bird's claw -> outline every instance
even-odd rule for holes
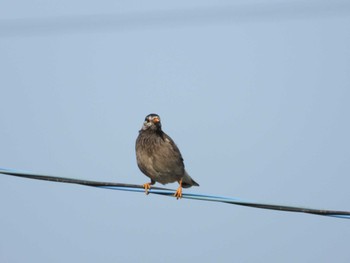
[[[174,195],[174,198],[175,196],[177,200],[178,199],[182,198],[182,188],[183,187],[179,186]]]
[[[151,187],[151,183],[146,183],[142,185],[144,186],[143,187],[145,190],[145,194],[148,195],[149,193],[149,191]]]

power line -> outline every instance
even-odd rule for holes
[[[203,194],[183,193],[182,198],[187,199],[191,199],[205,201],[218,202],[243,206],[265,209],[283,211],[304,213],[348,219],[350,219],[350,211],[344,211],[324,210],[308,208],[263,203],[246,201],[235,198]],[[136,192],[144,192],[144,189],[142,185],[127,184],[84,180],[69,178],[35,174],[22,172],[0,168],[0,173],[7,175],[39,180],[51,181],[53,182],[77,184],[87,186],[109,189]],[[153,194],[169,196],[174,196],[175,190],[159,187],[152,187],[149,191],[149,193]]]
[[[116,15],[112,14],[96,15],[70,16],[63,16],[48,18],[4,19],[0,20],[0,37],[29,36],[99,31],[112,31],[138,29],[186,26],[201,26],[215,24],[266,21],[275,21],[287,19],[295,19],[345,15],[350,15],[350,1],[336,1],[322,2],[316,1],[308,2],[304,2],[285,2],[269,4],[265,3],[260,3],[252,5],[211,7],[177,10],[171,10],[129,14],[120,14]]]

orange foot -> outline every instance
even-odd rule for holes
[[[180,185],[179,186],[174,195],[176,198],[177,199],[182,198],[182,178],[179,182]]]
[[[149,194],[149,190],[151,187],[152,183],[150,182],[151,183],[147,183],[143,184],[143,188],[145,189],[145,194],[148,195]]]

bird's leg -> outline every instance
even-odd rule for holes
[[[152,185],[156,182],[151,181],[151,182],[143,184],[143,188],[145,189],[145,194],[148,195],[149,193],[149,189],[151,188],[151,184]]]
[[[179,185],[179,186],[174,195],[176,198],[177,199],[182,198],[182,179],[178,181]]]

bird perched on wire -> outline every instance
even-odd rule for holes
[[[178,199],[182,197],[182,187],[187,188],[193,186],[199,186],[199,184],[192,179],[185,170],[183,159],[179,150],[175,143],[167,134],[162,131],[160,117],[156,114],[148,114],[146,117],[142,127],[136,140],[136,154],[138,167],[143,173],[151,179],[151,182],[143,184],[147,195],[151,186],[158,182],[162,184],[172,183],[177,181],[180,185],[174,195]]]

